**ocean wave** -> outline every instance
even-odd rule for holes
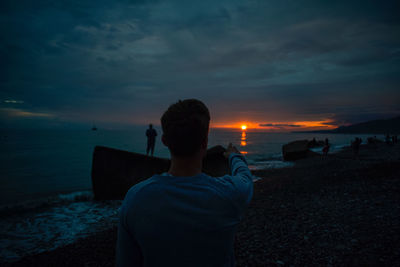
[[[94,196],[92,191],[76,191],[78,192],[74,192],[65,194],[60,194],[56,197],[59,199],[65,202],[72,202],[89,201],[93,200],[93,198]]]
[[[337,153],[350,146],[347,144],[339,144],[337,145],[331,145],[330,149],[330,153]],[[318,147],[314,148],[311,148],[310,150],[317,153],[322,154],[323,147]]]
[[[249,165],[250,170],[257,170],[268,169],[285,168],[294,166],[294,163],[280,160],[268,160],[266,161],[261,161],[255,162],[257,163],[253,165]]]
[[[254,183],[255,182],[256,182],[262,179],[263,178],[253,175],[252,179]]]
[[[75,202],[92,201],[94,197],[92,191],[78,191],[76,192],[67,193],[63,194],[59,194],[55,196],[52,196],[30,200],[14,203],[4,204],[0,206],[0,216],[4,216],[8,215],[9,216],[15,214],[36,211],[60,205],[65,205],[69,203]]]
[[[122,202],[121,200],[99,201],[93,201],[93,195],[87,191],[83,191],[59,195],[46,202],[28,203],[24,205],[7,207],[3,212],[12,212],[12,216],[1,216],[0,223],[0,265],[2,259],[6,261],[14,261],[26,255],[35,254],[53,249],[71,243],[80,238],[96,232],[116,226],[118,219],[118,210]],[[16,212],[11,210],[19,207],[19,211],[23,210],[26,212]]]

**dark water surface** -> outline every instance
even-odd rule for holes
[[[70,243],[78,238],[114,225],[117,220],[117,212],[121,201],[96,202],[92,200],[90,171],[93,151],[96,144],[144,154],[146,147],[145,127],[136,127],[129,130],[107,130],[99,129],[98,131],[84,130],[37,129],[33,130],[0,130],[0,216],[0,260],[14,260],[27,254],[36,253]],[[316,138],[321,139],[329,138],[335,151],[349,144],[355,135],[340,135],[254,132],[248,131],[210,130],[209,146],[232,142],[245,154],[252,169],[288,167],[293,163],[282,162],[281,149],[283,144],[295,140]],[[168,158],[170,152],[161,144],[159,135],[156,142],[155,155]],[[156,128],[160,136],[160,128]],[[365,140],[367,136],[359,136]]]

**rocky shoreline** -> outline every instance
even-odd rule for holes
[[[255,194],[245,217],[239,226],[236,238],[235,249],[237,266],[257,266],[284,265],[301,266],[305,265],[346,266],[374,266],[381,265],[400,266],[400,145],[391,145],[362,145],[358,159],[354,159],[351,149],[326,157],[315,157],[297,161],[294,167],[281,169],[254,171],[255,175],[264,179],[255,182]],[[15,263],[2,264],[6,266],[114,266],[116,235],[116,228],[112,228],[52,251],[26,257]]]

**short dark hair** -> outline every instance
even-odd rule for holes
[[[182,101],[180,100],[176,103],[171,105],[161,117],[161,123],[165,142],[169,149],[172,155],[179,157],[191,156],[200,150],[202,144],[208,136],[210,118],[210,114],[208,109],[204,103],[196,99],[188,99]]]

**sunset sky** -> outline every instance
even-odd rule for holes
[[[283,130],[322,129],[374,119],[395,117],[400,114],[400,1],[307,1],[289,0],[215,1],[126,1],[93,0],[68,1],[28,0],[17,1],[5,0],[0,3],[1,34],[0,53],[0,127],[43,125],[58,126],[70,123],[105,125],[158,123],[163,111],[178,99],[197,98],[205,102],[211,113],[213,127],[241,127]]]

